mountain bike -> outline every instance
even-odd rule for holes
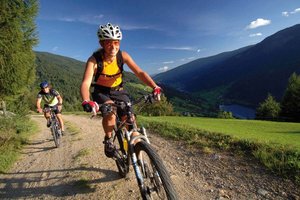
[[[101,110],[105,109],[106,112],[114,114],[116,117],[116,124],[113,131],[113,142],[116,148],[113,159],[115,160],[120,176],[124,178],[126,177],[129,171],[130,165],[133,167],[142,198],[145,200],[152,199],[166,199],[173,200],[178,199],[177,194],[168,172],[162,160],[150,144],[146,131],[144,127],[138,129],[132,117],[133,116],[132,109],[133,104],[136,104],[144,100],[145,103],[149,102],[153,102],[153,94],[148,94],[143,96],[133,103],[129,102],[116,101],[112,104],[102,104]],[[122,118],[116,112],[117,109],[122,109],[126,114],[126,119],[122,121]]]
[[[60,147],[61,143],[61,137],[62,135],[60,125],[57,117],[54,111],[55,109],[50,107],[49,109],[50,113],[50,128],[54,141],[55,145],[57,148]]]

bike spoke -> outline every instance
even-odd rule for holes
[[[177,199],[177,195],[169,175],[166,169],[158,155],[148,143],[142,141],[135,144],[135,151],[137,155],[138,159],[138,165],[143,177],[143,188],[141,188],[143,199]]]

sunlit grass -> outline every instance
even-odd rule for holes
[[[290,146],[295,148],[300,151],[300,123],[276,122],[267,121],[251,120],[224,119],[208,118],[182,117],[175,117],[171,116],[169,117],[151,117],[151,120],[161,122],[165,122],[183,125],[193,127],[198,129],[205,130],[218,133],[226,134],[239,139],[245,139],[263,142]]]
[[[37,132],[38,128],[37,124],[36,124],[28,119],[30,118],[24,117],[15,117],[11,118],[0,118],[0,172],[4,172],[8,170],[17,159],[19,157],[21,150],[22,145],[26,144],[27,143],[30,136]]]
[[[228,150],[243,154],[247,156],[253,156],[256,158],[270,170],[285,177],[290,177],[300,184],[300,124],[296,123],[275,122],[250,120],[220,119],[208,118],[180,117],[165,117],[139,117],[138,121],[140,125],[144,125],[148,129],[165,137],[171,138],[184,141],[189,144],[199,148],[208,153],[213,149],[220,150]]]

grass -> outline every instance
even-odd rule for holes
[[[6,118],[0,117],[0,172],[6,172],[12,165],[17,159],[20,154],[20,152],[22,145],[26,144],[30,135],[32,135],[32,133],[36,132],[37,128],[36,124],[35,124],[26,117],[18,117]]]
[[[65,125],[66,124],[68,128],[67,127],[69,134],[73,136],[74,135],[76,135],[80,133],[80,129],[79,128],[75,126],[71,123],[69,121],[65,121]]]
[[[183,140],[190,144],[194,145],[206,151],[210,148],[242,152],[247,156],[251,155],[258,159],[265,166],[272,171],[284,177],[288,177],[292,179],[300,185],[300,123],[270,122],[266,121],[225,119],[205,118],[179,117],[165,117],[139,117],[138,122],[152,131],[160,134],[163,136],[179,140]]]
[[[300,151],[300,123],[274,122],[269,121],[249,120],[224,119],[208,118],[182,117],[151,117],[151,121],[165,122],[182,125],[183,126],[189,126],[194,128],[208,131],[212,132],[225,134],[238,139],[245,139],[253,141],[257,141],[270,144],[288,146]]]
[[[81,158],[90,154],[90,150],[88,149],[82,149],[77,153],[78,154],[74,156],[74,160],[77,161]]]

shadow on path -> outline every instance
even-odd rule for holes
[[[34,171],[28,172],[8,173],[4,173],[0,175],[0,198],[21,198],[32,197],[30,198],[42,197],[43,195],[47,195],[59,197],[73,196],[77,194],[89,193],[93,193],[95,190],[95,188],[85,187],[80,186],[80,180],[73,180],[67,181],[70,174],[76,171],[87,172],[96,172],[104,174],[102,178],[92,180],[88,180],[84,183],[87,185],[91,184],[109,182],[114,181],[120,179],[119,174],[115,171],[95,168],[79,167],[80,168],[62,169],[56,170]],[[43,175],[52,173],[55,173],[55,176],[44,178],[43,179]],[[53,185],[48,185],[47,181],[48,182],[53,182]],[[47,183],[47,185],[43,186],[43,183]],[[13,174],[14,178],[8,178],[12,176]],[[59,173],[63,173],[60,176]],[[7,178],[4,176],[10,176]],[[19,176],[21,178],[15,178]]]

